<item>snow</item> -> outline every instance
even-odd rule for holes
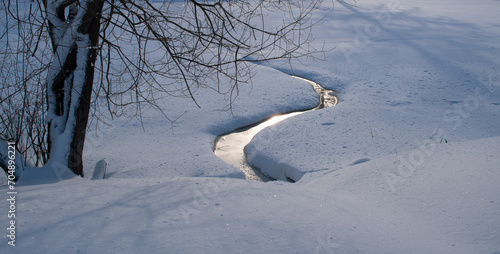
[[[340,103],[336,107],[301,115],[261,132],[247,148],[250,163],[266,171],[268,165],[284,163],[303,172],[330,172],[352,164],[359,160],[371,159],[415,148],[426,142],[441,142],[441,137],[451,142],[498,136],[500,132],[500,119],[498,103],[500,99],[499,52],[496,43],[500,37],[499,30],[489,24],[495,20],[493,13],[487,10],[481,13],[483,22],[468,24],[459,20],[469,9],[439,12],[437,7],[426,11],[436,13],[434,17],[405,2],[401,2],[398,11],[389,12],[392,21],[385,25],[381,32],[360,46],[356,46],[356,38],[368,35],[357,28],[369,27],[374,22],[369,13],[359,13],[355,19],[350,13],[347,26],[353,26],[353,34],[341,33],[333,38],[349,43],[360,52],[346,55],[340,49],[331,53],[324,67],[310,74],[311,78],[325,86],[341,90]],[[329,31],[323,30],[321,34],[335,33],[336,27]],[[375,14],[382,13],[389,8],[380,8]],[[490,22],[483,21],[490,13]],[[342,15],[333,15],[336,19],[342,19]]]
[[[106,175],[106,168],[107,164],[105,160],[101,160],[97,162],[95,167],[93,173],[91,180],[105,179]]]
[[[67,179],[56,172],[59,182],[43,181],[28,170],[16,186],[16,247],[9,246],[7,237],[0,238],[0,253],[354,253],[480,253],[491,254],[500,252],[500,184],[500,78],[497,71],[500,65],[498,7],[497,1],[388,1],[358,0],[355,8],[335,3],[335,10],[321,9],[314,16],[328,15],[317,29],[316,39],[336,48],[325,55],[325,61],[304,60],[293,64],[293,69],[279,62],[269,63],[275,68],[307,78],[340,92],[338,106],[297,115],[265,129],[256,136],[247,148],[250,163],[270,172],[280,168],[291,169],[288,177],[298,180],[295,184],[281,181],[263,183],[245,180],[242,172],[213,155],[213,143],[216,136],[282,112],[315,107],[318,99],[309,84],[266,66],[255,66],[252,84],[241,84],[239,96],[229,111],[224,111],[228,101],[212,90],[200,89],[194,92],[201,109],[187,98],[167,97],[163,102],[168,116],[178,120],[171,122],[152,109],[146,109],[140,123],[132,107],[125,112],[130,117],[109,120],[106,125],[92,123],[85,147],[85,179],[74,177]],[[6,198],[0,204],[0,227],[9,227],[7,185],[0,187]],[[91,180],[93,166],[102,159],[107,160],[106,179]]]
[[[264,183],[231,178],[171,178],[123,179],[111,177],[105,180],[84,181],[75,179],[53,184],[25,186],[19,189],[18,225],[20,229],[18,236],[20,244],[13,251],[20,253],[36,250],[43,253],[103,253],[163,252],[172,253],[444,253],[493,253],[498,250],[499,224],[498,178],[500,174],[497,166],[500,160],[496,153],[500,140],[495,138],[453,143],[441,146],[396,187],[397,192],[391,192],[384,176],[399,162],[396,154],[349,167],[307,183],[268,182]],[[2,249],[10,248],[3,242]]]

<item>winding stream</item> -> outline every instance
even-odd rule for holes
[[[256,135],[265,128],[280,122],[288,118],[311,111],[334,106],[339,102],[335,91],[326,89],[314,82],[306,79],[294,76],[296,78],[309,82],[313,87],[319,96],[319,102],[317,106],[311,109],[280,114],[269,118],[254,124],[239,128],[231,132],[219,136],[215,139],[214,152],[217,156],[226,162],[241,169],[244,173],[247,180],[264,181],[275,180],[263,174],[259,169],[250,166],[247,160],[244,148],[253,138]]]

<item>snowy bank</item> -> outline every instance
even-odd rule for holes
[[[498,20],[494,11],[496,5],[490,0],[471,6],[473,13],[465,1],[454,2],[444,9],[441,4],[428,1],[416,3],[405,1],[394,1],[398,5],[379,5],[374,1],[366,1],[357,7],[339,8],[321,27],[321,37],[338,47],[327,55],[327,60],[320,65],[310,62],[298,70],[309,73],[308,77],[326,87],[340,90],[340,102],[338,106],[297,116],[259,133],[246,149],[250,164],[270,173],[277,170],[270,165],[286,165],[303,173],[333,171],[356,163],[417,148],[426,143],[453,142],[500,136],[500,77],[498,71],[500,60]],[[341,20],[347,21],[342,23],[343,29],[338,27]]]
[[[411,152],[388,156],[342,169],[305,184],[300,182],[295,184],[280,182],[263,183],[230,178],[202,178],[116,179],[89,181],[74,179],[59,183],[18,187],[19,204],[17,213],[18,245],[14,248],[6,244],[5,239],[0,242],[0,252],[5,253],[135,253],[141,252],[156,253],[482,253],[491,254],[500,251],[499,237],[500,219],[497,214],[500,207],[498,180],[500,176],[498,151],[500,137],[440,145],[416,167],[398,172],[399,157],[409,157]],[[388,174],[401,174],[392,187]],[[4,200],[0,212],[7,214]]]
[[[128,117],[121,118],[110,121],[108,126],[101,124],[98,131],[92,128],[86,144],[87,172],[88,176],[92,175],[91,171],[97,161],[105,158],[108,164],[107,168],[109,177],[114,178],[178,177],[183,176],[193,177],[200,176],[230,176],[244,179],[243,173],[238,169],[226,164],[213,154],[213,147],[216,136],[232,130],[261,120],[284,111],[289,111],[313,107],[317,102],[317,95],[310,87],[308,83],[294,78],[275,70],[260,66],[254,66],[254,76],[251,83],[239,85],[239,95],[230,110],[224,96],[214,91],[206,89],[200,89],[195,92],[195,97],[202,108],[197,107],[189,98],[166,97],[158,103],[163,104],[166,113],[173,121],[168,120],[153,109],[146,109],[141,116],[143,123],[136,117],[130,119],[130,115],[136,114],[135,110],[131,110]]]

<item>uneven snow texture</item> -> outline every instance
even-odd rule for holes
[[[233,104],[231,110],[226,110],[228,102],[224,100],[225,97],[212,90],[202,89],[195,91],[195,97],[202,108],[197,107],[190,98],[168,97],[159,102],[164,108],[167,115],[175,121],[170,121],[152,109],[147,109],[141,114],[142,124],[138,118],[128,119],[124,118],[110,121],[109,125],[100,124],[98,131],[91,127],[91,133],[85,145],[86,165],[89,170],[93,169],[96,162],[104,158],[107,163],[107,176],[121,178],[139,178],[217,176],[227,176],[244,178],[243,173],[238,169],[228,165],[217,157],[212,152],[216,136],[232,130],[261,120],[278,113],[300,109],[310,108],[317,104],[317,95],[308,83],[294,78],[272,69],[259,66],[254,66],[255,75],[251,83],[239,84],[239,96]],[[127,114],[131,116],[137,113],[132,108]]]
[[[201,110],[185,98],[165,97],[165,112],[176,121],[170,122],[154,110],[145,109],[141,123],[137,118],[111,120],[96,131],[93,121],[85,147],[85,179],[73,178],[56,183],[34,179],[16,184],[16,247],[8,246],[6,237],[0,237],[0,253],[396,253],[473,253],[500,254],[500,76],[498,1],[447,1],[359,0],[356,7],[344,6],[335,1],[335,11],[325,8],[314,13],[316,18],[328,15],[315,33],[320,47],[322,39],[335,50],[326,53],[326,61],[295,62],[294,70],[274,62],[274,67],[312,80],[339,91],[341,100],[338,106],[299,115],[262,131],[247,148],[249,161],[267,171],[282,174],[273,164],[290,170],[285,176],[299,181],[293,184],[280,181],[264,183],[243,180],[243,174],[237,169],[226,164],[213,154],[213,140],[218,135],[281,112],[313,107],[318,101],[309,84],[267,67],[256,66],[253,84],[243,85],[231,111],[221,111],[228,102],[211,90],[195,90]],[[6,185],[0,185],[5,198],[0,203],[0,227],[7,228],[9,206]],[[106,179],[89,181],[94,165],[103,158],[107,161]]]
[[[303,72],[310,71],[308,77],[327,87],[340,90],[340,102],[338,106],[298,116],[267,129],[257,135],[247,148],[250,164],[274,174],[276,169],[267,165],[285,164],[303,172],[330,171],[363,161],[420,147],[424,143],[452,142],[500,136],[500,51],[498,45],[500,38],[499,22],[495,10],[500,9],[494,1],[484,1],[471,5],[466,1],[455,1],[445,4],[428,1],[391,1],[387,5],[376,5],[374,1],[358,2],[359,8],[341,8],[329,17],[321,27],[322,38],[337,46],[322,67],[315,70],[304,65]]]
[[[295,184],[280,182],[263,183],[230,178],[217,178],[112,179],[85,181],[75,179],[55,184],[24,186],[18,188],[18,246],[11,248],[4,238],[0,243],[1,253],[88,253],[318,253],[498,253],[500,233],[499,198],[500,158],[497,153],[500,141],[496,138],[445,144],[437,147],[432,154],[411,170],[403,169],[405,176],[398,180],[392,191],[386,175],[395,172],[400,164],[398,155],[392,155],[342,169],[305,184],[300,182]],[[7,214],[6,202],[2,202],[0,213]],[[399,156],[408,157],[412,151]]]

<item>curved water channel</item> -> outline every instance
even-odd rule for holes
[[[314,110],[335,106],[338,102],[337,94],[335,91],[326,89],[314,82],[303,78],[294,76],[296,78],[309,82],[312,86],[319,96],[319,102],[317,106],[311,109],[280,114],[247,126],[239,128],[229,133],[223,134],[219,136],[215,139],[214,150],[215,155],[231,165],[240,168],[244,173],[247,180],[264,181],[276,180],[267,176],[258,169],[253,167],[248,163],[245,152],[245,147],[253,138],[258,133],[267,127],[271,126],[288,118]]]

